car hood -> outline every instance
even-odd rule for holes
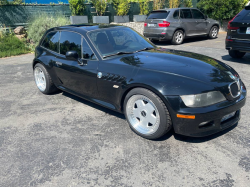
[[[163,72],[161,73],[173,74],[177,76],[182,76],[186,78],[194,79],[198,81],[218,87],[233,82],[233,75],[237,74],[232,68],[221,62],[213,58],[198,54],[184,51],[172,50],[160,48],[139,52],[122,58],[121,61],[128,63],[131,65],[139,67],[141,69],[145,69],[149,70]]]

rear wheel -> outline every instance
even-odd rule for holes
[[[230,50],[228,51],[230,56],[233,58],[242,58],[246,53],[245,52],[241,52],[236,50]]]
[[[141,136],[148,139],[156,139],[162,136],[167,133],[170,129],[172,125],[170,116],[167,107],[159,97],[149,90],[142,88],[135,88],[128,93],[125,99],[124,104],[124,109],[126,118],[129,124],[131,129],[136,133]]]
[[[213,26],[210,31],[208,36],[210,39],[214,39],[217,38],[219,30],[217,26]]]
[[[42,64],[38,63],[37,63],[34,68],[33,72],[36,84],[39,90],[44,94],[50,94],[58,90],[53,83],[51,78],[45,67]]]
[[[184,37],[184,32],[182,30],[178,30],[174,33],[171,43],[174,45],[179,45],[183,43]]]

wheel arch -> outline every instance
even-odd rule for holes
[[[160,93],[160,91],[153,87],[145,84],[139,84],[135,83],[133,84],[132,84],[124,91],[120,100],[120,103],[121,111],[124,112],[123,107],[124,109],[124,101],[128,93],[132,90],[136,88],[142,88],[147,89],[151,91],[159,97],[161,98],[161,99],[164,103],[169,110],[169,106],[170,107],[167,101],[164,96]]]
[[[32,63],[32,67],[34,70],[35,65],[39,63],[41,64],[46,68],[45,64],[41,61],[38,59],[34,59]]]
[[[185,38],[186,34],[186,33],[184,28],[180,27],[179,27],[175,29],[173,33],[173,37],[174,35],[174,33],[178,30],[179,30],[183,31],[184,35]]]
[[[211,31],[212,27],[217,26],[219,31],[220,27],[221,26],[217,23],[215,23],[210,27],[209,32]]]

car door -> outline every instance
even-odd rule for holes
[[[181,19],[181,23],[182,27],[185,29],[185,33],[188,37],[189,36],[195,35],[196,31],[196,23],[193,18],[192,15],[192,13],[190,9],[181,9],[180,15]]]
[[[60,87],[76,94],[79,95],[95,97],[97,96],[97,88],[96,81],[97,77],[96,77],[98,65],[98,61],[95,55],[91,49],[83,36],[77,33],[73,32],[65,31],[61,31],[59,44],[60,48],[60,55],[57,56],[54,66],[55,71],[58,78],[60,82]],[[79,60],[68,59],[65,55],[67,51],[77,51],[79,58]],[[85,63],[83,64],[80,63],[80,60]]]
[[[199,35],[206,34],[207,34],[207,22],[204,15],[198,10],[196,9],[191,9],[193,17],[193,19],[195,22],[195,34]]]

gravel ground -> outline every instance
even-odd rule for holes
[[[111,186],[133,186],[137,187],[160,186],[200,186],[247,187],[250,183],[250,138],[249,95],[246,105],[242,110],[242,118],[238,125],[218,134],[204,138],[191,138],[177,135],[172,131],[158,141],[151,141],[142,138],[133,133],[122,115],[66,93],[60,93],[48,96],[39,92],[34,82],[31,68],[32,54],[15,57],[0,59],[0,167],[0,187],[25,187],[29,186],[48,187],[60,186],[64,187]],[[234,60],[230,58],[223,46],[223,33],[217,40],[207,40],[203,38],[194,40],[187,40],[183,45],[173,46],[165,42],[158,43],[159,46],[190,51],[207,55],[223,61],[237,70],[248,88],[250,88],[250,54],[240,60]]]

